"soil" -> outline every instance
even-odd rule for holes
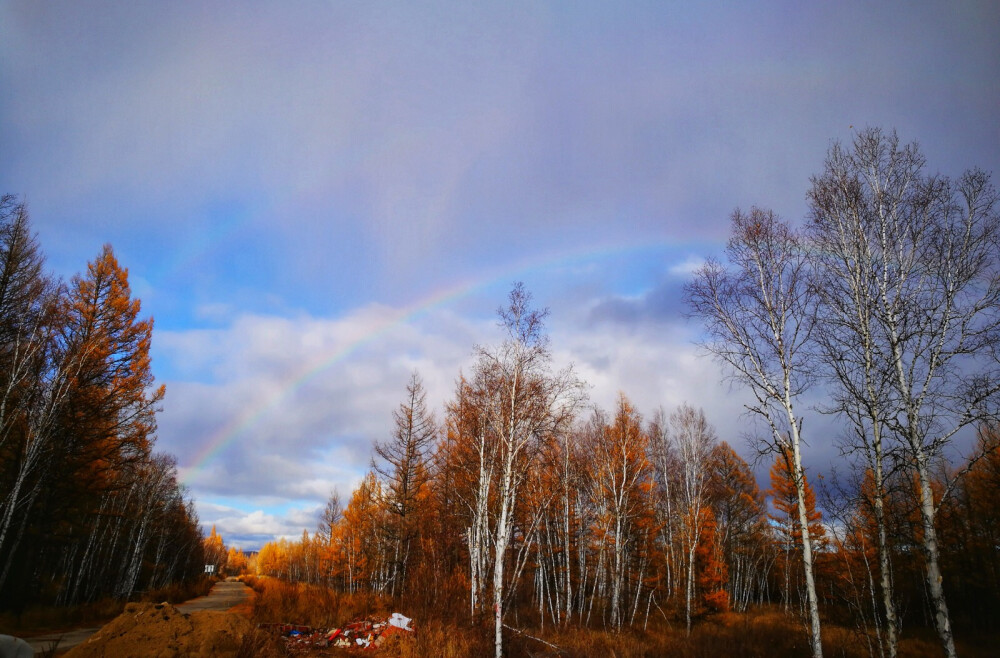
[[[121,615],[103,627],[89,639],[66,654],[67,658],[141,657],[178,658],[183,656],[206,657],[235,657],[245,637],[254,631],[249,620],[238,613],[217,611],[196,611],[186,615],[169,603],[129,603]]]

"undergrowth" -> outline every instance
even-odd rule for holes
[[[775,606],[762,606],[743,613],[730,612],[705,618],[695,623],[689,636],[682,621],[660,619],[647,630],[627,628],[617,632],[598,625],[588,628],[573,626],[540,630],[528,626],[516,631],[505,631],[505,655],[514,658],[564,657],[595,658],[631,658],[669,656],[680,658],[704,658],[723,656],[738,658],[774,658],[807,656],[811,654],[806,628],[801,620]],[[291,584],[269,578],[243,578],[257,592],[250,617],[255,626],[262,623],[285,623],[306,625],[324,629],[339,627],[355,619],[384,618],[395,611],[414,617],[415,636],[396,637],[379,651],[379,655],[407,658],[430,656],[449,658],[493,655],[493,629],[491,619],[458,621],[450,613],[437,614],[420,606],[408,606],[406,602],[363,592],[348,594],[303,584]],[[869,643],[860,631],[827,620],[823,627],[824,655],[834,658],[861,658],[869,655]],[[905,633],[898,646],[900,658],[937,658],[942,651],[931,633]],[[259,630],[244,639],[240,656],[270,658],[287,655],[271,633]],[[984,649],[990,642],[959,643],[961,654],[976,657],[993,655]],[[354,652],[328,650],[324,655],[350,655]]]
[[[139,600],[145,602],[159,603],[164,601],[174,604],[181,603],[207,594],[218,580],[204,575],[195,580],[179,583],[174,583],[162,588],[145,592],[140,595]]]

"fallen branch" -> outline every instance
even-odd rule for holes
[[[561,647],[537,637],[530,635],[519,629],[510,626],[503,623],[503,627],[515,632],[528,638],[546,645],[556,650],[561,654],[565,653]]]

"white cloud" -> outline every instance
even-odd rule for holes
[[[168,393],[159,422],[160,449],[177,453],[183,477],[197,496],[268,496],[287,501],[323,501],[334,487],[347,497],[369,465],[373,442],[390,437],[393,410],[401,403],[410,372],[417,369],[424,379],[430,401],[438,416],[460,370],[468,365],[478,324],[445,311],[429,312],[417,320],[399,324],[402,310],[372,305],[337,318],[242,315],[224,328],[160,333],[161,353],[177,376],[167,383]]]
[[[439,421],[460,370],[471,370],[473,345],[497,339],[493,321],[464,318],[442,308],[403,323],[391,324],[401,310],[371,305],[337,318],[240,316],[228,327],[207,331],[175,332],[168,341],[170,358],[192,362],[178,370],[213,372],[209,381],[173,381],[160,422],[161,448],[178,454],[183,474],[199,504],[204,524],[216,523],[245,546],[257,546],[278,536],[296,537],[315,526],[315,513],[335,488],[346,502],[370,464],[373,442],[390,437],[393,412],[401,402],[410,373],[418,368],[427,388],[429,405]],[[583,303],[549,323],[555,367],[573,364],[578,375],[589,384],[591,403],[611,411],[619,392],[624,392],[647,419],[661,405],[668,413],[684,402],[703,409],[720,436],[750,461],[754,451],[746,442],[752,432],[766,433],[744,411],[750,396],[745,389],[725,383],[723,369],[694,345],[695,329],[679,321],[644,315],[608,322],[586,322],[592,304]],[[818,387],[799,407],[806,416],[804,459],[812,475],[842,462],[836,449],[840,431],[835,420],[810,408],[823,396]],[[195,469],[190,468],[209,442],[228,436],[233,439]],[[766,488],[767,458],[757,465],[758,481]],[[353,345],[342,358],[325,359]],[[313,373],[300,385],[301,373]],[[236,428],[227,434],[218,428]]]
[[[265,542],[283,538],[291,540],[299,540],[304,529],[312,535],[315,531],[323,505],[310,505],[288,508],[277,514],[258,509],[246,511],[230,506],[200,500],[196,503],[202,525],[207,530],[214,526],[217,533],[221,535],[226,545],[243,550],[256,550]]]
[[[445,309],[430,311],[416,320],[394,325],[400,310],[370,305],[338,318],[241,316],[224,328],[163,333],[161,349],[178,373],[209,373],[198,381],[171,380],[160,421],[160,448],[177,453],[184,477],[197,499],[260,499],[306,507],[320,505],[335,487],[346,500],[369,465],[373,442],[390,437],[393,412],[401,402],[410,371],[419,370],[427,388],[429,404],[439,421],[460,370],[470,370],[474,343],[488,343],[497,335],[493,321],[463,318]],[[621,389],[648,415],[659,405],[670,408],[684,401],[703,407],[724,437],[736,444],[740,398],[724,394],[710,361],[696,358],[686,328],[661,323],[605,324],[584,329],[572,325],[578,318],[553,319],[552,342],[556,364],[574,362],[580,376],[590,384],[592,401],[609,409]],[[205,506],[202,521],[224,524],[229,532],[259,543],[261,536],[290,534],[289,520],[270,514],[227,514]],[[195,464],[208,451],[209,459]]]
[[[684,260],[671,266],[668,271],[671,275],[685,277],[690,276],[705,264],[705,258],[702,256],[691,255]]]
[[[401,402],[408,377],[415,368],[424,379],[432,412],[441,421],[444,403],[451,397],[458,372],[471,370],[473,345],[497,339],[495,322],[462,317],[444,307],[398,323],[404,311],[372,304],[336,318],[241,315],[225,328],[165,333],[162,350],[179,373],[210,373],[199,381],[171,380],[160,424],[161,449],[177,453],[184,477],[197,498],[250,499],[263,496],[278,503],[308,507],[322,504],[335,487],[346,500],[370,464],[373,442],[390,437],[393,412]],[[554,362],[558,367],[573,363],[579,376],[589,384],[591,402],[611,410],[619,391],[624,392],[647,417],[662,405],[668,412],[683,402],[703,408],[721,436],[743,454],[748,454],[743,435],[747,422],[742,405],[748,394],[722,383],[722,372],[710,358],[698,356],[690,326],[645,315],[623,321],[594,323],[585,321],[593,303],[583,303],[550,321]],[[286,519],[258,515],[249,520],[218,516],[240,535],[288,535]],[[194,465],[208,450],[209,458]]]

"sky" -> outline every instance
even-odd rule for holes
[[[733,209],[762,205],[793,221],[804,218],[810,176],[821,172],[826,150],[864,126],[880,126],[922,146],[930,170],[955,177],[974,165],[995,173],[1000,163],[1000,5],[994,2],[823,3],[631,2],[374,3],[52,2],[0,0],[0,191],[24,197],[51,272],[68,280],[110,242],[146,315],[154,317],[153,371],[166,388],[156,449],[174,454],[204,526],[215,525],[228,544],[246,548],[315,528],[319,511],[334,487],[346,498],[370,466],[372,442],[388,438],[411,371],[419,371],[438,420],[460,373],[471,370],[474,346],[498,342],[495,313],[514,281],[523,281],[539,307],[548,307],[552,355],[559,365],[571,363],[590,386],[590,403],[609,409],[622,390],[645,415],[686,402],[703,408],[720,435],[749,459],[743,392],[722,382],[722,370],[694,346],[699,327],[682,316],[681,287],[705,257],[722,254]],[[818,473],[837,463],[836,426],[820,418],[807,421],[805,460]]]

